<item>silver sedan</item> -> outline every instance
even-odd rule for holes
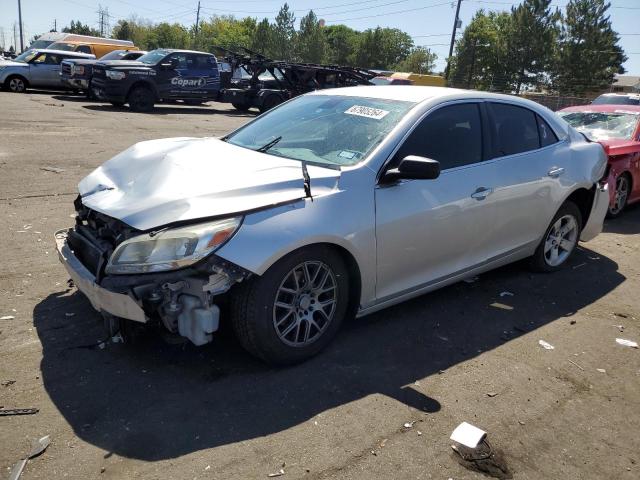
[[[589,141],[548,109],[529,101],[509,96],[436,87],[386,86],[322,90],[293,99],[222,138],[178,138],[141,142],[114,157],[80,182],[76,226],[56,233],[59,254],[76,286],[104,316],[111,333],[128,333],[134,325],[155,323],[200,345],[210,341],[221,320],[231,322],[244,348],[268,362],[280,364],[299,362],[317,353],[330,342],[347,316],[366,314],[528,256],[535,271],[554,271],[566,264],[580,240],[589,241],[601,231],[608,202],[606,186],[601,183],[607,160],[601,145]],[[219,305],[226,296],[230,304],[228,318],[221,318]]]
[[[67,89],[61,78],[61,62],[65,59],[95,59],[95,55],[76,52],[42,49],[32,49],[26,51],[11,61],[0,63],[0,86],[14,93],[24,93],[29,87],[42,88]]]

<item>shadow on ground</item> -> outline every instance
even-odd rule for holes
[[[640,202],[632,205],[627,206],[621,216],[615,219],[607,219],[604,226],[604,231],[608,233],[631,235],[640,233]]]
[[[384,394],[417,409],[432,412],[440,410],[439,401],[410,388],[414,381],[437,373],[548,323],[566,317],[602,297],[625,280],[612,260],[582,248],[564,271],[550,275],[529,273],[520,262],[484,275],[475,284],[460,283],[372,315],[348,322],[332,345],[314,359],[296,367],[281,369],[267,367],[243,352],[230,334],[224,332],[211,344],[199,349],[189,345],[169,345],[152,336],[139,345],[110,344],[102,350],[94,345],[102,337],[101,320],[81,293],[61,291],[44,299],[34,310],[34,323],[43,346],[42,375],[47,393],[80,438],[105,450],[127,457],[148,460],[172,458],[200,450],[276,433],[303,423],[317,414],[371,394]],[[513,311],[490,306],[495,301],[512,306]],[[514,296],[499,297],[504,290],[512,292]]]

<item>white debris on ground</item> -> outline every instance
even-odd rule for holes
[[[543,348],[547,350],[551,350],[555,349],[555,347],[549,343],[541,339],[541,340],[538,341],[539,345],[543,347]]]

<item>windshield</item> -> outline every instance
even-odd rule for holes
[[[154,50],[138,58],[137,61],[147,64],[154,65],[161,61],[166,55],[170,53],[168,50],[164,50],[160,49],[161,50]]]
[[[602,95],[594,100],[591,104],[606,104],[629,105],[640,105],[640,96],[613,95]]]
[[[31,49],[42,49],[46,48],[54,42],[50,40],[37,40],[33,42],[32,42],[30,46],[28,47]]]
[[[54,50],[71,51],[75,51],[77,44],[71,43],[59,42],[57,42],[52,44],[47,48]]]
[[[33,59],[38,52],[34,50],[27,50],[15,58],[14,61],[20,62],[24,62],[26,63]]]
[[[232,144],[249,149],[266,151],[270,154],[317,164],[345,166],[354,165],[360,162],[382,141],[401,119],[415,104],[411,102],[381,99],[332,95],[310,95],[300,97],[281,106],[228,136],[225,140]],[[270,148],[265,149],[271,142],[275,142]]]
[[[121,50],[115,50],[108,53],[101,57],[100,58],[101,62],[103,60],[118,60],[128,53],[127,51]]]
[[[595,141],[613,138],[622,139],[630,139],[636,127],[640,113],[630,112],[616,112],[558,112],[560,116],[576,129],[584,133],[590,139]]]

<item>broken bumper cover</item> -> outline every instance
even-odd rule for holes
[[[604,220],[608,209],[610,200],[609,195],[609,191],[607,183],[596,184],[594,198],[591,211],[588,219],[581,233],[580,241],[590,241],[602,232]]]
[[[68,229],[64,229],[55,233],[55,240],[59,258],[69,274],[76,286],[89,300],[94,308],[101,312],[106,312],[115,316],[144,323],[147,322],[147,318],[141,306],[131,297],[125,294],[117,293],[108,290],[102,287],[95,282],[95,277],[80,261],[75,255],[67,243]]]

